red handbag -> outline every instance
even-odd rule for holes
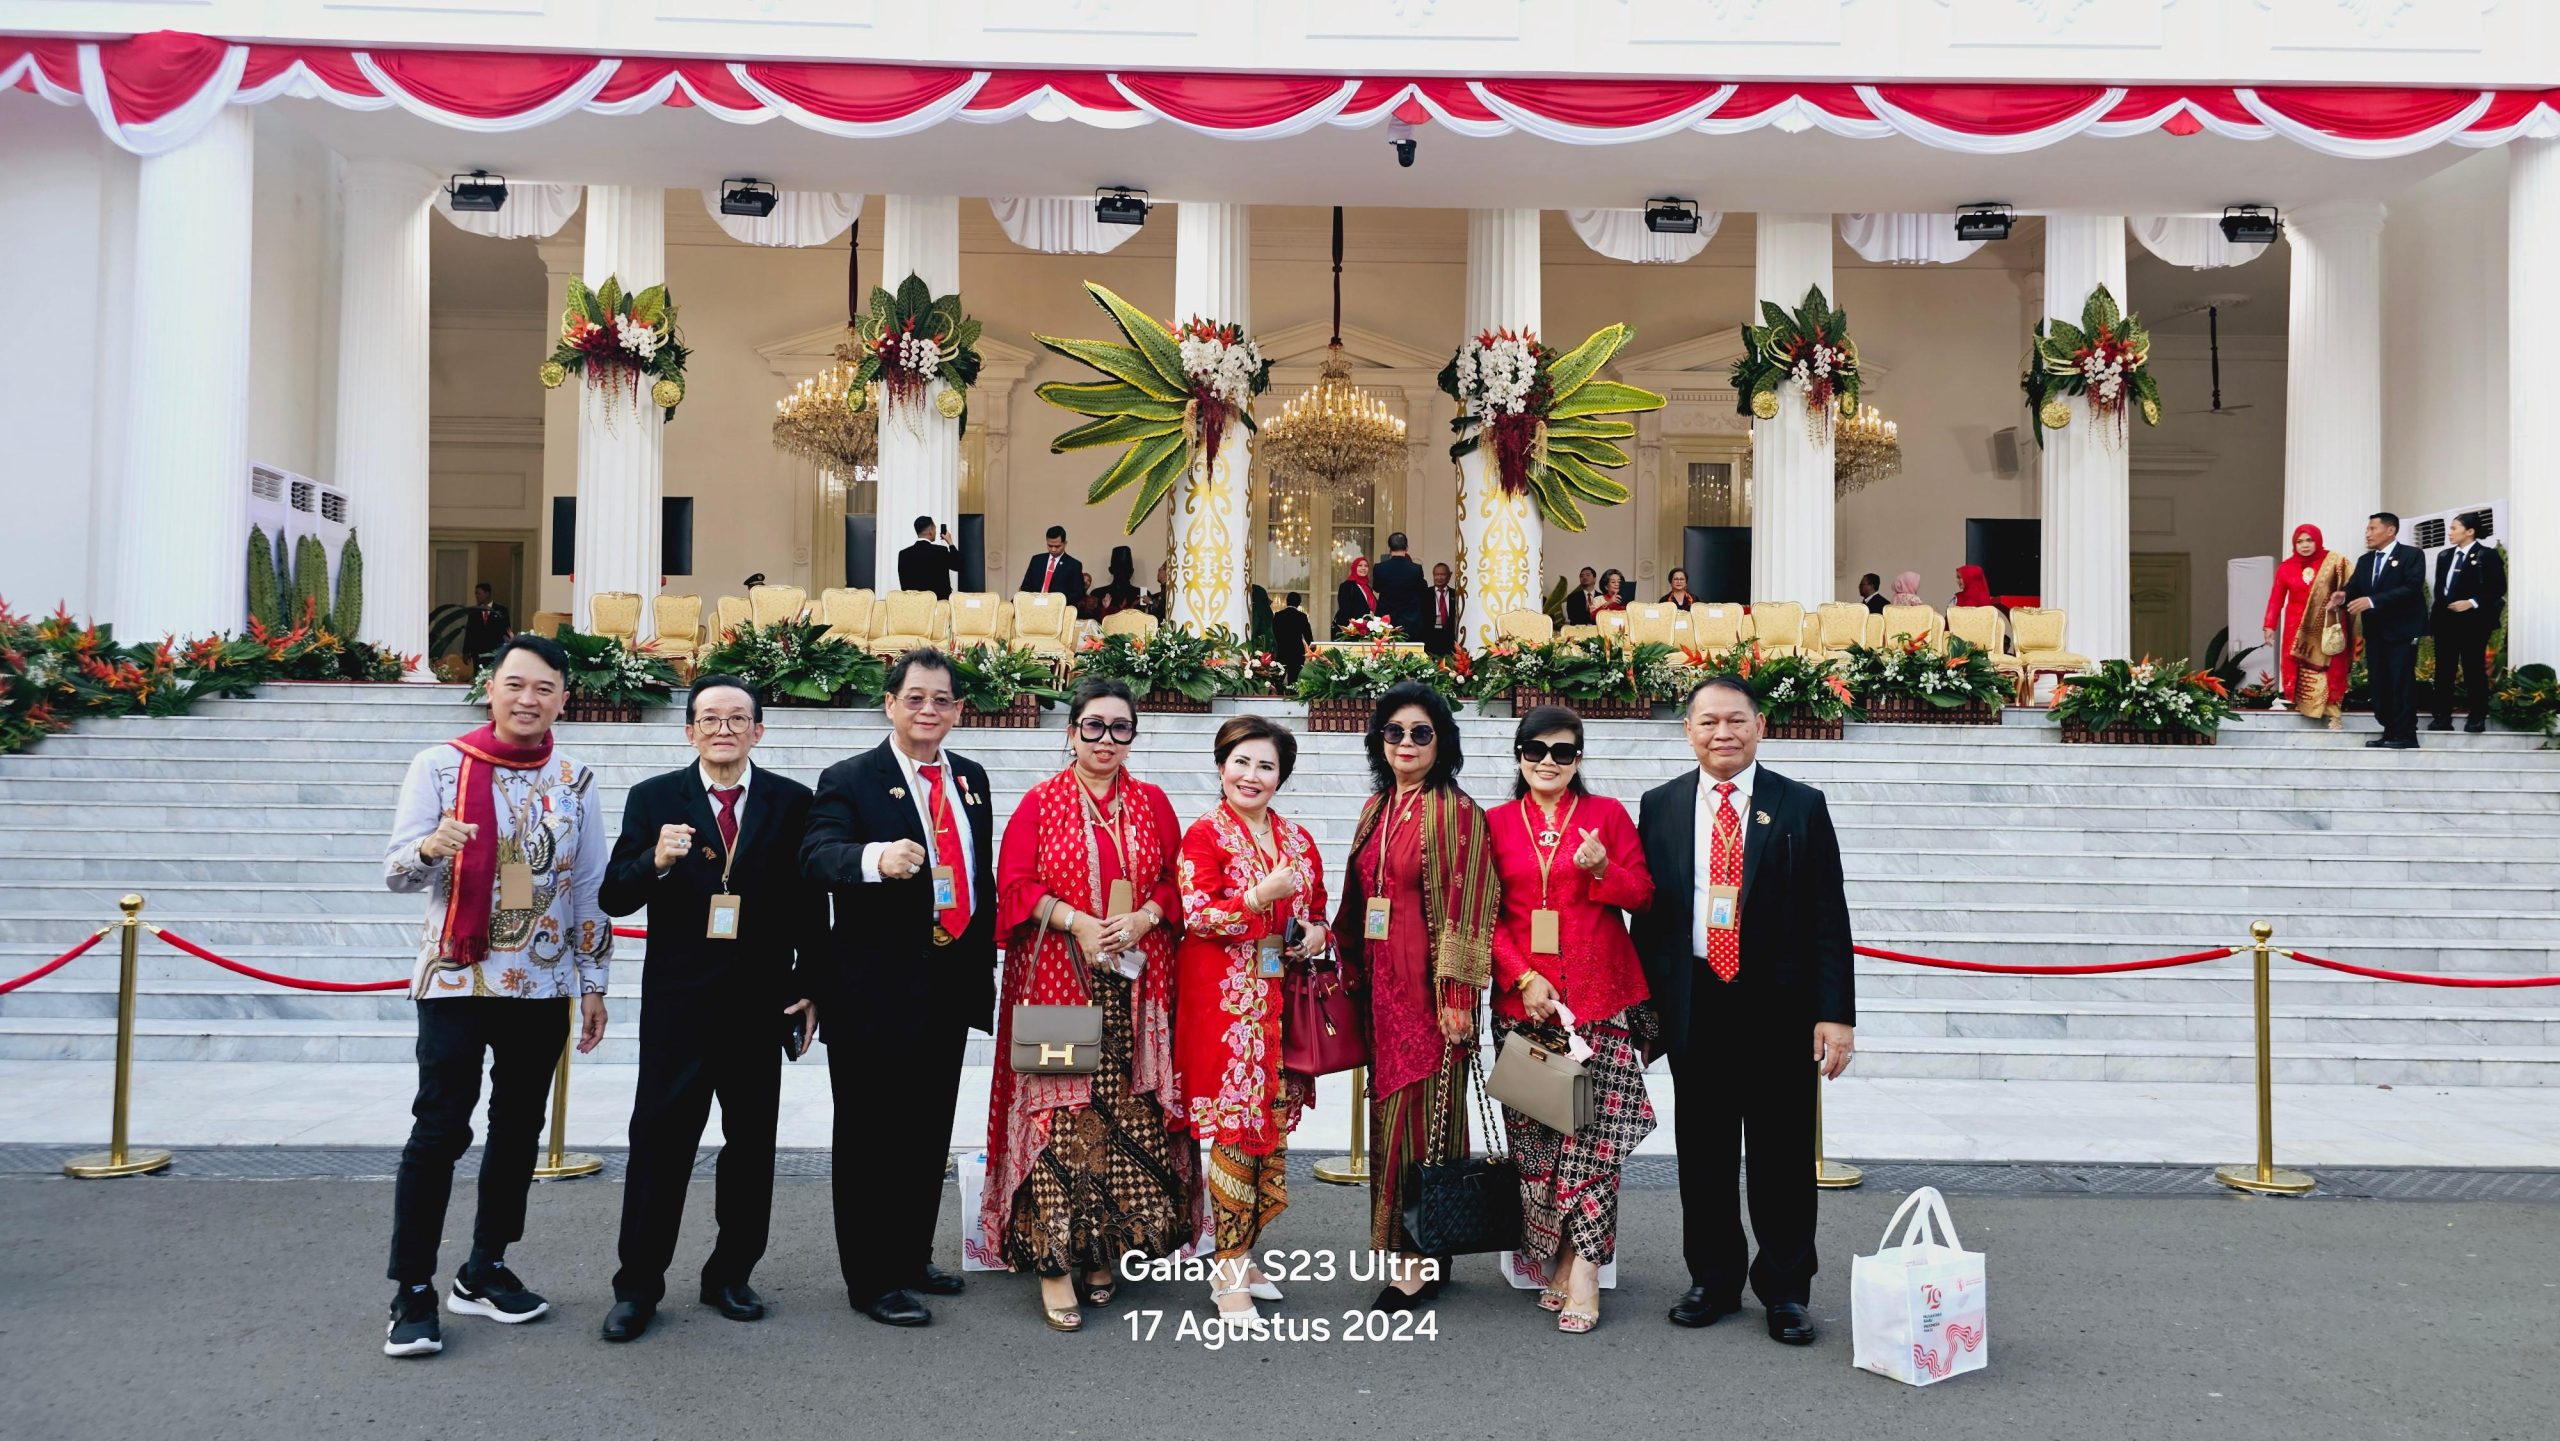
[[[1312,1077],[1352,1070],[1369,1064],[1370,1048],[1358,990],[1337,959],[1325,958],[1290,967],[1282,979],[1281,1062],[1283,1069]]]

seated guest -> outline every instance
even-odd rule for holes
[[[1111,584],[1090,591],[1096,617],[1105,617],[1126,610],[1138,609],[1143,596],[1133,582],[1134,564],[1131,548],[1125,544],[1113,547],[1107,566]]]
[[[1996,606],[1997,602],[1989,588],[1986,574],[1982,567],[1968,564],[1959,566],[1957,572],[1958,588],[1951,602],[1953,606],[1977,607]]]
[[[1566,621],[1567,625],[1588,625],[1594,623],[1594,614],[1599,597],[1597,573],[1592,567],[1586,566],[1580,569],[1577,587],[1566,595]]]
[[[1927,604],[1920,591],[1922,577],[1918,571],[1904,571],[1894,579],[1891,600],[1891,605],[1922,605]]]
[[[1599,596],[1592,606],[1594,617],[1603,612],[1624,610],[1628,602],[1625,578],[1621,571],[1613,567],[1604,573],[1600,581],[1601,590]]]
[[[1881,590],[1881,581],[1877,573],[1870,572],[1862,575],[1858,583],[1857,592],[1860,602],[1865,605],[1870,614],[1880,615],[1888,604]]]
[[[1660,601],[1684,609],[1696,603],[1696,598],[1689,590],[1688,574],[1684,568],[1676,567],[1671,570],[1669,577],[1669,588]]]

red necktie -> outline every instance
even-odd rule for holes
[[[1718,797],[1717,810],[1711,834],[1709,873],[1710,885],[1733,887],[1738,895],[1743,877],[1743,847],[1740,818],[1730,799],[1737,788],[1732,782],[1722,782],[1713,787]],[[1738,913],[1735,926],[1726,928],[1708,927],[1708,963],[1720,982],[1733,982],[1739,970]]]
[[[717,822],[725,846],[734,853],[739,830],[735,809],[745,787],[739,786],[727,788],[713,788],[711,792],[719,807]]]
[[[967,932],[970,915],[970,898],[962,845],[956,821],[942,785],[942,764],[919,764],[918,773],[927,785],[928,810],[933,822],[935,841],[935,855],[939,863],[951,867],[954,879],[953,904],[938,911],[938,919],[945,933],[956,940]]]
[[[1059,559],[1053,555],[1048,561],[1047,568],[1044,572],[1042,584],[1042,593],[1048,593],[1055,574]]]
[[[1448,600],[1448,593],[1445,588],[1436,591],[1438,607],[1436,624],[1440,628],[1446,628],[1449,623]]]

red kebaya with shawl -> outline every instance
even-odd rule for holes
[[[1178,959],[1177,1061],[1188,1116],[1174,1116],[1203,1141],[1234,1146],[1251,1155],[1269,1155],[1280,1146],[1310,1088],[1305,1077],[1284,1077],[1280,1069],[1280,981],[1259,977],[1255,943],[1266,934],[1284,934],[1291,918],[1322,923],[1327,909],[1322,862],[1310,833],[1274,812],[1267,812],[1280,862],[1297,872],[1299,893],[1261,913],[1246,906],[1242,897],[1275,868],[1229,806],[1223,800],[1185,833],[1180,868],[1184,937]]]
[[[2345,586],[2350,568],[2344,557],[2328,552],[2320,529],[2307,523],[2295,527],[2284,554],[2278,557],[2263,626],[2278,633],[2281,693],[2304,715],[2335,714],[2346,693],[2354,644],[2334,656],[2323,656],[2319,643],[2328,623],[2327,596]],[[2315,552],[2306,559],[2295,550],[2305,536],[2313,542]]]

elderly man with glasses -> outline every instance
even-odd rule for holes
[[[821,777],[801,853],[802,872],[833,893],[833,946],[816,987],[830,1047],[835,1221],[841,1266],[853,1307],[883,1324],[920,1327],[932,1319],[919,1294],[957,1295],[963,1281],[930,1263],[968,1030],[993,1031],[996,896],[991,796],[984,768],[943,748],[960,703],[950,658],[922,647],[901,657],[887,673],[885,708],[893,735],[877,748],[831,765]]]

